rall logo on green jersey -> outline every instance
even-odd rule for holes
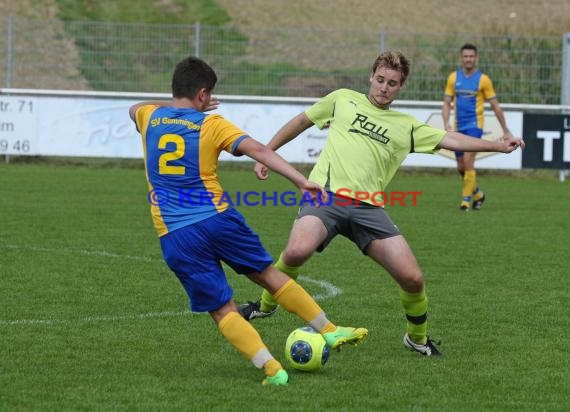
[[[368,137],[381,143],[386,144],[391,140],[387,135],[388,129],[384,128],[383,127],[372,122],[368,121],[368,116],[357,113],[355,120],[351,124],[351,126],[357,126],[360,128],[353,128],[349,129],[349,133],[350,132],[361,134]]]

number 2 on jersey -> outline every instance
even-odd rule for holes
[[[175,166],[167,163],[183,158],[185,151],[185,141],[180,135],[172,134],[165,134],[160,137],[158,144],[158,149],[166,149],[167,143],[174,143],[175,147],[175,150],[164,153],[159,157],[159,174],[184,175],[186,170],[184,166]]]

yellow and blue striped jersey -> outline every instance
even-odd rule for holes
[[[451,73],[448,77],[446,85],[445,94],[454,98],[455,116],[455,126],[458,131],[475,128],[483,129],[484,123],[484,102],[495,98],[496,96],[491,79],[485,74],[478,70],[469,76],[465,76],[462,70],[458,70]]]
[[[168,106],[145,105],[137,108],[135,123],[142,137],[146,175],[149,187],[149,199],[152,219],[159,236],[203,220],[227,209],[228,203],[219,201],[224,194],[217,175],[217,166],[219,154],[223,150],[233,154],[241,141],[248,137],[246,133],[220,115],[212,114],[208,115],[191,108],[179,108]]]

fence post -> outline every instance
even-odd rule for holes
[[[13,18],[10,14],[7,19],[7,45],[6,68],[6,88],[12,88],[13,62]],[[4,159],[5,163],[10,163],[10,156],[5,154]]]
[[[561,105],[570,105],[570,32],[568,32],[563,34],[562,51],[562,71],[561,76],[562,80],[561,97]]]
[[[562,80],[561,89],[561,105],[570,105],[570,32],[563,33],[562,50],[562,61],[561,76]],[[568,170],[563,169],[559,171],[559,181],[564,182],[569,174]],[[566,143],[564,144],[570,144],[570,142]]]
[[[6,76],[6,88],[12,88],[13,64],[13,15],[9,15],[7,23],[7,41]]]
[[[196,22],[195,23],[195,43],[194,47],[195,49],[195,53],[194,53],[196,57],[200,57],[200,42],[201,44],[200,37],[200,22],[198,21]]]
[[[380,44],[379,51],[380,53],[384,52],[385,48],[385,33],[383,28],[381,26],[380,31]]]

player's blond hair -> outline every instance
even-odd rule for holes
[[[401,85],[404,84],[409,74],[409,69],[410,67],[408,59],[399,51],[395,50],[389,50],[385,51],[378,56],[374,62],[372,69],[372,73],[375,73],[378,67],[382,67],[398,71],[401,73]]]

